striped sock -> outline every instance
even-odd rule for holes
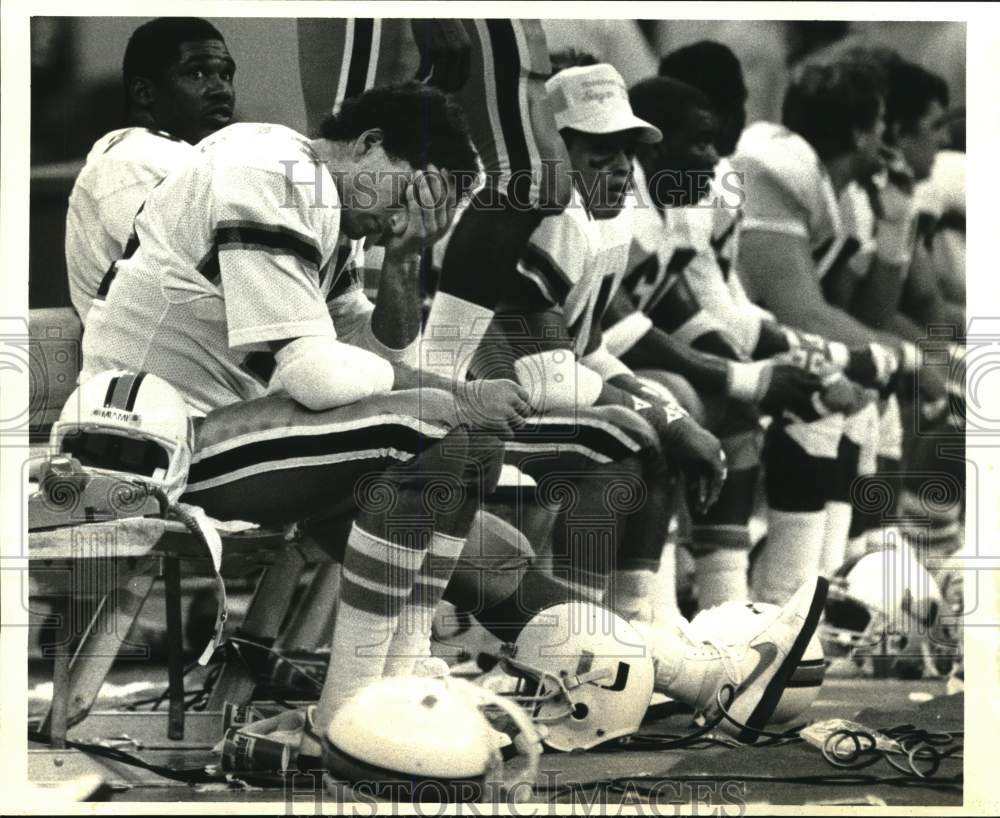
[[[431,538],[427,558],[424,562],[409,599],[402,611],[388,651],[384,672],[385,676],[411,675],[418,660],[430,656],[430,645],[433,617],[465,544],[465,539],[434,532]]]
[[[424,549],[404,547],[372,535],[354,523],[348,540],[343,564],[339,598],[328,672],[319,701],[316,720],[318,728],[326,729],[339,706],[367,684],[383,676],[387,656],[402,608],[410,594],[426,555]]]

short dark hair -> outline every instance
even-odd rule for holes
[[[949,91],[946,81],[941,77],[914,63],[902,60],[889,63],[886,67],[887,92],[886,97],[886,121],[887,127],[898,124],[902,132],[912,131],[919,119],[925,115],[932,101],[938,101],[944,109],[949,106]]]
[[[573,48],[567,48],[567,49],[550,54],[550,60],[552,67],[552,76],[562,71],[572,67],[586,67],[600,64],[601,61],[594,55],[588,52],[577,50]]]
[[[854,130],[871,130],[876,123],[884,93],[881,77],[875,67],[863,62],[846,60],[827,64],[806,64],[792,81],[785,95],[782,108],[782,122],[787,128],[803,137],[824,161],[852,152],[854,148]]]
[[[635,115],[659,128],[664,133],[668,133],[682,114],[694,109],[714,110],[712,104],[707,95],[694,86],[666,76],[646,78],[635,84],[629,91],[630,104]]]
[[[468,129],[460,108],[437,89],[413,81],[402,84],[373,88],[356,97],[345,99],[337,113],[328,115],[320,125],[319,137],[336,141],[348,141],[356,138],[367,130],[377,128],[383,132],[383,147],[388,156],[406,161],[415,168],[425,168],[431,164],[454,175],[460,196],[466,193],[475,181],[478,166],[476,153],[470,141]]]
[[[696,88],[704,94],[720,109],[727,109],[743,105],[748,97],[740,62],[731,49],[718,41],[703,40],[680,48],[663,57],[659,65],[659,76],[669,77]]]
[[[145,23],[135,30],[130,38],[125,51],[122,70],[124,87],[127,100],[132,80],[140,76],[159,82],[167,70],[180,56],[180,47],[183,42],[206,40],[218,40],[224,42],[223,36],[212,24],[202,18],[184,17],[160,17]]]

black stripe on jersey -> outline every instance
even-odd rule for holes
[[[531,161],[529,149],[521,118],[521,104],[519,96],[519,86],[521,69],[519,53],[512,20],[488,19],[486,23],[493,55],[493,67],[498,109],[501,128],[512,175],[507,195],[516,203],[524,205],[528,204],[531,184]]]
[[[950,229],[966,233],[966,215],[956,210],[947,210],[937,222],[937,229],[941,230]]]
[[[648,313],[655,326],[666,332],[671,333],[676,331],[700,311],[701,307],[685,276],[681,274],[669,277],[674,283]]]
[[[282,226],[245,221],[226,221],[219,224],[215,232],[215,244],[218,250],[237,248],[260,249],[294,256],[304,263],[319,270],[323,255],[314,241],[301,233]]]
[[[120,376],[115,376],[110,381],[106,392],[103,406],[106,408],[110,408],[112,399],[119,380]]]
[[[320,272],[320,287],[322,287],[328,274],[335,278],[327,298],[328,302],[345,292],[356,280],[356,276],[350,275],[356,268],[352,265],[349,271],[345,266],[350,258],[351,246],[342,244],[338,247],[335,259],[328,263]]]
[[[97,297],[102,298],[106,298],[108,294],[111,285],[116,277],[117,271],[117,262],[113,262],[102,279],[97,292]]]
[[[593,313],[595,322],[599,323],[606,310],[612,294],[612,288],[615,284],[615,280],[613,276],[605,276],[601,284]]]
[[[365,90],[369,64],[372,57],[372,47],[374,28],[374,19],[368,18],[357,18],[353,19],[354,28],[353,41],[347,80],[345,88],[345,99],[361,95]]]
[[[135,402],[137,398],[139,389],[147,373],[141,372],[136,375],[131,384],[124,408],[126,410],[131,412],[134,408]]]
[[[831,237],[812,251],[812,258],[814,262],[818,264],[826,255],[830,250],[835,239]]]
[[[101,298],[106,298],[113,282],[117,274],[117,267],[118,261],[126,260],[132,257],[138,249],[140,244],[137,233],[133,230],[128,239],[121,258],[112,264],[99,285],[97,296]],[[145,203],[137,210],[136,219],[141,212]]]
[[[572,287],[572,283],[566,274],[552,258],[545,251],[533,244],[528,243],[522,253],[522,259],[526,266],[540,273],[554,296],[558,305],[563,305]]]
[[[655,283],[659,267],[659,260],[656,254],[654,253],[635,266],[625,277],[623,283],[625,290],[631,294],[635,292],[636,288],[641,284],[647,286],[651,286]]]
[[[221,278],[221,273],[218,256],[218,247],[214,243],[212,247],[196,268],[211,284],[218,285]]]
[[[647,302],[646,311],[650,316],[670,289],[674,286],[675,279],[682,277],[683,273],[696,255],[696,251],[689,247],[682,247],[675,250],[668,261],[663,278],[660,282]]]
[[[739,220],[740,219],[733,219],[724,231],[717,236],[713,236],[710,241],[710,245],[715,252],[719,253],[733,233]]]
[[[219,477],[252,466],[298,458],[376,450],[393,449],[414,455],[436,442],[436,438],[426,437],[410,427],[400,424],[375,422],[371,425],[319,435],[289,435],[286,428],[272,429],[272,439],[260,440],[234,448],[192,463],[188,482],[193,484]]]

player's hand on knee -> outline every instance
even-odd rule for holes
[[[815,412],[813,399],[822,386],[822,375],[832,373],[832,367],[816,353],[800,348],[767,360],[748,363],[730,362],[729,367],[728,394],[735,399],[756,404],[767,414],[777,414],[786,409],[799,417]]]
[[[719,439],[688,417],[671,422],[663,436],[664,451],[669,459],[678,464],[685,477],[696,508],[702,513],[708,510],[717,500],[724,484],[727,473],[726,457]]]
[[[843,375],[839,374],[825,382],[820,398],[822,405],[830,412],[841,413],[847,416],[855,414],[878,399],[879,394],[876,390],[865,387],[850,380]]]
[[[470,40],[464,26],[458,19],[411,19],[411,30],[420,54],[420,64],[417,74],[417,80],[434,86],[447,93],[460,90],[468,78],[470,70],[472,49]]]
[[[467,382],[461,385],[456,392],[456,406],[458,417],[458,422],[470,428],[489,432],[504,437],[509,437],[514,430],[521,428],[532,413],[526,390],[513,380],[505,379],[481,379]]]
[[[770,370],[769,382],[765,386],[759,405],[764,412],[775,414],[787,409],[797,415],[802,416],[812,411],[814,397],[822,388],[822,381],[818,375],[788,364],[776,364]]]
[[[385,243],[386,258],[397,260],[418,254],[444,236],[453,221],[456,204],[455,188],[447,179],[447,174],[432,164],[426,170],[415,174],[412,181],[403,192],[404,212],[390,222],[390,236]]]

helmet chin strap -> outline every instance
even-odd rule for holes
[[[463,691],[468,689],[476,697],[478,705],[498,708],[512,720],[519,731],[514,741],[515,746],[527,758],[527,762],[521,770],[508,779],[503,776],[503,759],[499,750],[494,750],[492,767],[489,777],[489,786],[500,786],[501,792],[496,794],[490,799],[495,802],[501,800],[498,796],[505,793],[510,794],[516,804],[530,801],[537,780],[542,750],[543,735],[539,728],[522,707],[510,699],[465,681],[462,685]],[[459,680],[448,680],[451,683]]]

